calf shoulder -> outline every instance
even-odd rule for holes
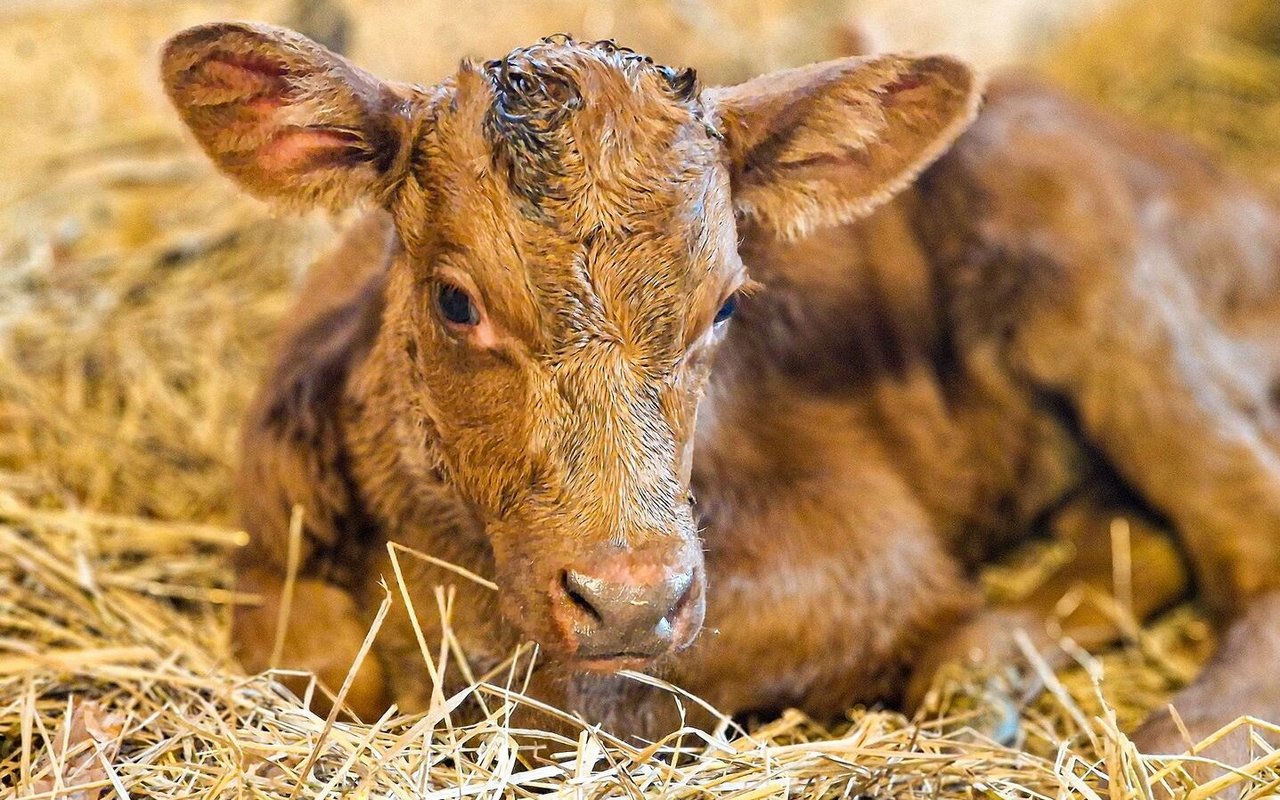
[[[343,233],[334,249],[313,266],[276,342],[275,352],[247,414],[242,433],[242,453],[237,478],[241,520],[250,536],[250,545],[241,553],[241,565],[268,569],[286,564],[291,516],[295,507],[303,508],[302,571],[351,587],[363,555],[356,532],[370,528],[352,476],[343,428],[349,380],[358,364],[369,354],[381,322],[385,273],[395,241],[389,217],[379,211],[369,213]]]

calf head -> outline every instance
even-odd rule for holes
[[[688,644],[701,627],[707,583],[689,489],[694,423],[712,361],[737,304],[756,287],[737,255],[738,226],[751,224],[785,237],[863,216],[902,187],[961,132],[976,111],[977,87],[967,67],[946,58],[879,57],[841,60],[762,77],[733,88],[702,89],[692,71],[667,68],[615,45],[552,38],[485,64],[463,63],[456,75],[431,88],[381,81],[296,33],[263,25],[230,23],[195,27],[170,40],[162,64],[168,93],[202,146],[220,168],[258,196],[296,206],[340,208],[360,199],[384,207],[393,218],[399,241],[388,279],[384,319],[373,355],[406,464],[431,464],[474,510],[491,542],[507,618],[555,655],[587,668],[635,667]]]

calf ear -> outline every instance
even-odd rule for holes
[[[170,38],[162,54],[162,75],[167,94],[203,149],[219,168],[257,196],[303,207],[322,205],[336,210],[361,197],[385,199],[405,173],[423,100],[415,88],[382,81],[298,33],[274,26],[246,23],[219,23],[190,28]]]
[[[843,223],[864,216],[905,187],[964,131],[975,117],[981,94],[980,83],[967,65],[947,57],[887,56],[842,59],[769,74],[736,86],[708,90],[703,96],[716,111],[729,155],[734,202],[739,213],[781,236],[797,236],[819,226]]]

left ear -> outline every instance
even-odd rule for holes
[[[196,26],[178,33],[166,43],[161,58],[162,78],[170,99],[201,146],[219,168],[256,196],[301,208],[324,205],[336,211],[359,199],[384,200],[407,174],[424,98],[418,88],[381,80],[294,31],[258,23],[226,22]]]
[[[706,90],[704,99],[717,115],[728,153],[735,207],[743,216],[782,236],[795,237],[820,226],[843,223],[865,216],[905,187],[948,148],[975,118],[981,97],[980,83],[971,69],[961,62],[944,56],[918,57],[886,55],[843,59],[768,74],[739,85]]]

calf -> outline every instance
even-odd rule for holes
[[[1080,537],[1080,573],[1108,573],[1106,520],[1125,514],[1136,534],[1135,602],[1144,614],[1176,598],[1185,586],[1178,557],[1145,532],[1162,519],[1175,528],[1201,594],[1228,632],[1222,653],[1185,697],[1184,712],[1201,733],[1242,712],[1280,713],[1270,684],[1242,690],[1238,673],[1276,675],[1280,571],[1280,208],[1176,140],[1098,114],[1042,88],[1007,81],[993,85],[980,115],[978,82],[963,64],[945,57],[878,56],[821,63],[718,89],[610,43],[551,38],[426,87],[381,81],[297,34],[264,25],[229,23],[190,28],[169,42],[162,65],[168,93],[210,158],[255,195],[294,206],[373,207],[311,276],[247,421],[239,492],[252,542],[240,564],[240,582],[267,602],[239,613],[236,634],[247,666],[267,664],[288,560],[290,508],[306,509],[285,661],[339,684],[381,598],[390,539],[493,580],[499,591],[460,580],[452,625],[478,673],[496,665],[523,639],[542,645],[532,691],[626,735],[655,736],[678,722],[670,699],[613,673],[624,667],[656,672],[732,713],[794,707],[829,718],[862,701],[913,701],[939,663],[969,654],[1006,655],[1014,620],[1034,621],[1036,601],[1019,610],[984,607],[971,572],[998,550],[1047,528]],[[384,628],[349,700],[361,713],[426,706],[432,694],[410,618],[400,609]],[[404,577],[421,609],[450,573],[408,558]],[[1181,749],[1168,717],[1144,728],[1146,745]]]

